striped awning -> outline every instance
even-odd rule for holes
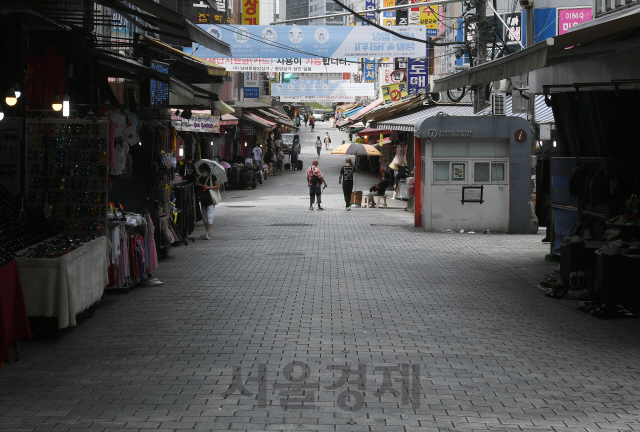
[[[239,123],[238,118],[230,114],[223,114],[220,121],[220,125],[223,126],[235,125]]]
[[[357,107],[355,108],[345,112],[343,112],[343,116],[346,117],[348,117],[352,115],[357,113],[358,112],[365,108],[363,107]]]
[[[381,121],[376,122],[372,122],[371,127],[400,131],[410,132],[414,132],[416,122],[422,119],[438,115],[465,116],[473,115],[473,107],[465,105],[439,105],[437,106],[432,106],[411,114],[394,118],[387,118]]]
[[[544,98],[544,95],[535,95],[534,122],[537,123],[554,123],[555,119],[553,113],[552,108],[546,105]],[[527,113],[513,113],[512,108],[512,95],[507,95],[505,104],[506,106],[506,115],[519,117],[527,119]],[[491,107],[487,107],[475,115],[491,115]]]
[[[263,127],[269,130],[274,129],[277,125],[276,123],[269,121],[255,114],[249,112],[245,112],[241,115],[241,119],[245,120]]]

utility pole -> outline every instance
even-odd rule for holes
[[[535,43],[535,32],[534,1],[530,0],[528,1],[522,1],[520,2],[525,10],[526,18],[526,46],[529,47],[533,46]],[[527,112],[531,117],[531,122],[533,125],[533,116],[535,108],[535,96],[530,94],[530,98],[527,105],[528,105]],[[528,87],[528,74],[526,74],[527,78],[526,86]]]
[[[486,44],[487,38],[486,11],[486,1],[492,1],[490,0],[479,0],[476,4],[476,15],[477,19],[476,24],[476,65],[480,65],[486,61],[487,48]],[[474,113],[477,113],[486,107],[486,103],[482,95],[484,89],[484,85],[478,85],[473,87],[474,105]]]

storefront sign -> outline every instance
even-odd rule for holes
[[[374,0],[365,0],[365,10],[371,10],[376,8],[376,1]],[[374,22],[376,17],[375,12],[368,12],[366,13],[365,14],[365,19],[369,21]],[[362,20],[359,20],[363,26],[367,26],[371,25],[369,23]]]
[[[176,110],[172,109],[171,112],[171,118],[173,127],[175,127],[177,131],[185,131],[209,133],[219,133],[220,129],[220,117],[208,114],[208,111],[192,111],[192,117],[189,119],[185,119],[175,115]]]
[[[363,61],[363,65],[364,83],[377,83],[376,74],[376,64],[375,59],[364,58]]]
[[[196,0],[177,0],[177,10],[179,14],[185,17],[190,21],[194,23],[230,24],[233,22],[227,10],[228,8],[225,0],[215,0],[216,7],[214,8],[205,0],[198,1]]]
[[[206,58],[204,59],[221,66],[231,72],[284,72],[319,73],[358,73],[358,62],[356,58],[328,59],[330,58],[303,58],[299,57],[293,58],[240,58],[226,57],[224,58]]]
[[[167,107],[169,103],[169,83],[153,79],[150,79],[150,106],[155,107]],[[169,65],[163,62],[151,61],[150,64],[150,68],[158,72],[169,75]]]
[[[198,25],[205,31],[230,45],[233,58],[288,58],[292,49],[310,53],[316,56],[327,58],[379,58],[400,56],[409,57],[418,57],[423,55],[426,44],[401,38],[372,26],[267,26],[249,25],[229,27],[224,25]],[[425,26],[402,26],[394,30],[405,36],[424,40],[426,35]],[[193,43],[193,54],[202,58],[215,58],[220,54],[201,45]]]
[[[469,130],[442,130],[430,129],[428,132],[428,136],[431,138],[442,137],[440,138],[453,137],[468,137],[472,135],[473,131]]]
[[[394,11],[385,11],[381,14],[383,15],[382,20],[383,18],[383,26],[394,26],[396,23],[396,12]],[[396,1],[394,0],[383,0],[383,7],[388,7],[395,6]]]
[[[428,60],[424,59],[423,60],[417,59],[409,59],[407,71],[408,95],[426,94],[428,91]]]
[[[251,126],[242,126],[241,130],[242,134],[247,135],[253,135],[254,131],[253,127]]]
[[[260,10],[259,5],[259,0],[242,0],[242,25],[258,25],[259,23]]]
[[[426,36],[437,36],[438,32],[438,6],[426,6],[421,8],[420,13],[420,24],[426,26]]]
[[[420,7],[413,7],[409,9],[408,20],[408,25],[419,25],[420,23]],[[423,1],[421,0],[410,0],[411,5],[412,4],[416,3],[420,3]]]
[[[405,26],[409,25],[408,18],[408,9],[401,9],[396,11],[396,25],[401,26]],[[408,0],[396,0],[396,4],[399,5],[403,5],[408,4]]]
[[[394,58],[383,58],[380,67],[380,85],[388,85],[393,83],[392,79],[392,75],[394,70]]]
[[[504,20],[511,32],[505,30],[504,40],[505,40],[507,44],[517,44],[522,41],[522,13],[517,12],[513,13],[505,14]]]
[[[401,83],[399,82],[405,81],[405,75],[406,71],[402,70],[396,70],[391,73],[390,78],[391,83],[396,84]]]
[[[382,93],[384,104],[388,104],[409,98],[408,97],[407,88],[405,82],[401,82],[401,83],[389,85],[390,86],[382,86]]]
[[[592,20],[592,8],[574,8],[576,9],[569,8],[563,9],[557,8],[557,34],[560,35],[567,33],[571,27]]]
[[[244,91],[244,98],[259,98],[259,76],[258,72],[245,72]]]

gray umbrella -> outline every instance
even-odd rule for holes
[[[198,170],[199,166],[206,163],[211,169],[212,174],[216,176],[221,185],[222,185],[228,181],[226,170],[218,163],[212,160],[206,159],[202,159],[194,163],[195,170]]]

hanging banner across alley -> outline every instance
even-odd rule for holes
[[[288,84],[284,83],[271,84],[271,95],[283,97],[308,96],[367,96],[371,98],[374,96],[374,84],[349,83],[338,81],[310,80],[297,80]]]
[[[226,57],[224,58],[204,58],[206,60],[224,67],[230,72],[248,72],[252,71],[261,72],[295,72],[318,73],[358,73],[358,64],[357,59],[353,58],[349,59],[307,58],[296,57],[292,58],[238,58]]]
[[[371,58],[398,57],[418,57],[424,54],[425,44],[420,42],[406,40],[371,26],[257,26],[198,25],[204,30],[231,46],[232,57],[243,58],[285,58],[294,53],[330,58],[366,57]],[[393,29],[400,34],[422,40],[426,37],[425,26],[402,26]],[[219,54],[199,44],[193,43],[193,54],[202,58],[215,58]]]

